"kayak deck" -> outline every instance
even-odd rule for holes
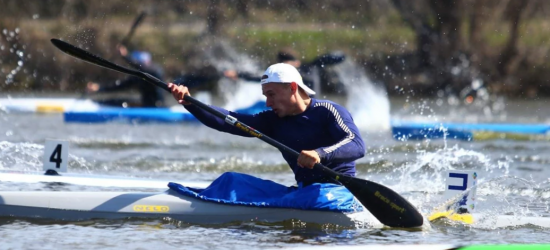
[[[33,183],[63,183],[75,185],[89,186],[106,187],[131,188],[144,188],[167,189],[168,180],[160,180],[124,177],[100,175],[81,174],[69,173],[61,173],[61,175],[47,175],[43,173],[45,172],[33,171],[0,170],[0,182]],[[201,182],[177,181],[182,185],[199,188],[206,188],[211,182]]]

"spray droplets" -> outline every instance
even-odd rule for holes
[[[4,51],[9,47],[9,54],[6,52],[2,55],[4,59],[0,62],[3,64],[14,64],[14,69],[9,70],[10,66],[6,65],[8,67],[3,67],[2,71],[3,73],[8,72],[5,78],[5,84],[8,85],[14,83],[15,77],[21,70],[24,64],[24,60],[25,54],[23,50],[26,47],[19,44],[19,37],[20,29],[16,28],[12,31],[3,28],[2,33],[5,43],[0,43],[0,51]],[[14,56],[10,56],[12,53]],[[18,58],[12,58],[15,56]]]

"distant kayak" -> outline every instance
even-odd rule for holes
[[[163,123],[176,123],[196,121],[193,115],[180,105],[173,106],[168,108],[130,108],[116,107],[104,105],[89,99],[65,98],[0,98],[0,110],[12,113],[62,113],[65,122],[74,123],[100,123],[116,121],[119,122],[142,123],[152,122]],[[236,112],[251,114],[257,113],[266,109],[264,100],[258,100],[253,104],[246,103],[247,106],[239,108],[238,105],[232,105]]]
[[[197,121],[195,117],[184,108],[181,106],[175,106],[171,108],[123,108],[101,107],[94,110],[74,110],[63,112],[64,121],[70,123],[94,123],[117,122],[142,123],[147,123],[151,122],[156,123],[171,123],[192,122]],[[236,111],[240,113],[250,114],[254,114],[262,111],[265,106],[264,102],[254,104],[253,106],[237,110]]]
[[[62,113],[73,108],[92,110],[98,108],[102,105],[89,99],[67,98],[0,98],[0,110],[12,113]]]
[[[550,124],[509,124],[487,123],[470,124],[464,123],[428,123],[400,121],[392,121],[392,134],[395,139],[400,140],[446,139],[454,139],[470,141],[475,140],[502,139],[525,140],[546,139],[550,129]]]

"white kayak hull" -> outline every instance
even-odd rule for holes
[[[55,220],[74,221],[97,219],[125,219],[129,218],[150,219],[168,218],[194,224],[219,224],[242,221],[269,222],[279,222],[293,220],[309,223],[330,224],[346,227],[368,226],[373,227],[380,227],[384,226],[368,212],[348,213],[280,208],[257,207],[236,205],[229,205],[205,201],[191,197],[181,195],[171,190],[163,192],[66,192],[44,191],[10,191],[0,192],[0,217],[30,218]],[[472,218],[472,223],[465,224],[478,228],[498,228],[531,225],[550,228],[550,218],[546,217],[517,216],[509,215],[486,215],[473,213]]]
[[[383,227],[381,223],[368,212],[350,214],[322,211],[314,211],[293,209],[256,207],[218,204],[180,195],[169,190],[165,192],[83,192],[23,191],[0,192],[0,216],[10,216],[28,218],[38,218],[74,221],[94,219],[153,218],[161,218],[168,217],[190,223],[207,224],[216,224],[237,221],[249,221],[278,222],[292,219],[323,224],[328,223],[343,226],[360,226]],[[79,185],[126,188],[166,188],[168,181],[158,180],[64,173],[60,176],[45,175],[41,172],[15,171],[0,171],[0,182],[37,183],[63,183]],[[550,217],[523,216],[483,214],[474,213],[466,217],[446,217],[450,220],[478,228],[498,228],[516,226],[532,225],[550,228]],[[210,184],[205,182],[179,182],[185,186],[204,188]]]
[[[274,208],[228,205],[205,201],[198,199],[181,195],[171,190],[164,192],[67,192],[42,191],[22,192],[20,191],[0,192],[0,216],[4,216],[75,221],[95,219],[153,218],[170,218],[190,223],[207,224],[227,223],[237,221],[279,222],[293,219],[305,222],[324,224],[328,223],[343,226],[355,226],[360,213],[349,214],[325,211],[317,211],[281,208]],[[371,222],[380,224],[375,220]]]

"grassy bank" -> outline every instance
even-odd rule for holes
[[[396,16],[369,20],[354,24],[351,17],[331,18],[329,14],[322,20],[290,13],[284,18],[278,17],[270,12],[258,12],[250,19],[236,19],[226,23],[219,37],[226,40],[239,51],[255,58],[264,66],[274,62],[274,53],[282,47],[292,47],[302,54],[305,62],[329,51],[339,50],[354,58],[367,59],[375,55],[396,55],[414,51],[416,47],[415,34],[405,23],[400,22]],[[72,24],[65,18],[53,19],[40,19],[0,20],[2,30],[12,31],[19,30],[16,41],[7,41],[5,34],[1,43],[7,48],[16,44],[17,49],[24,50],[26,56],[23,68],[15,77],[13,83],[0,85],[3,91],[28,89],[35,90],[71,90],[82,89],[87,81],[111,81],[122,76],[115,73],[87,65],[60,54],[49,43],[49,38],[60,38],[84,47],[109,59],[122,63],[115,50],[116,44],[126,35],[133,20],[133,15],[86,19]],[[192,72],[201,66],[193,56],[209,44],[200,43],[207,25],[204,20],[187,17],[178,19],[168,16],[164,18],[149,18],[139,27],[131,41],[135,48],[152,51],[154,60],[162,64],[166,72],[166,79],[170,80],[185,72]],[[537,19],[525,21],[521,28],[522,35],[518,43],[520,52],[529,54],[529,58],[535,66],[518,73],[520,75],[531,75],[535,79],[545,79],[547,73],[545,69],[549,67],[547,57],[550,47],[550,21]],[[499,48],[505,45],[508,34],[506,23],[489,23],[485,28],[482,38],[486,48]],[[19,60],[15,53],[2,50],[1,76],[5,77],[16,67]],[[546,86],[546,81],[540,84]]]

